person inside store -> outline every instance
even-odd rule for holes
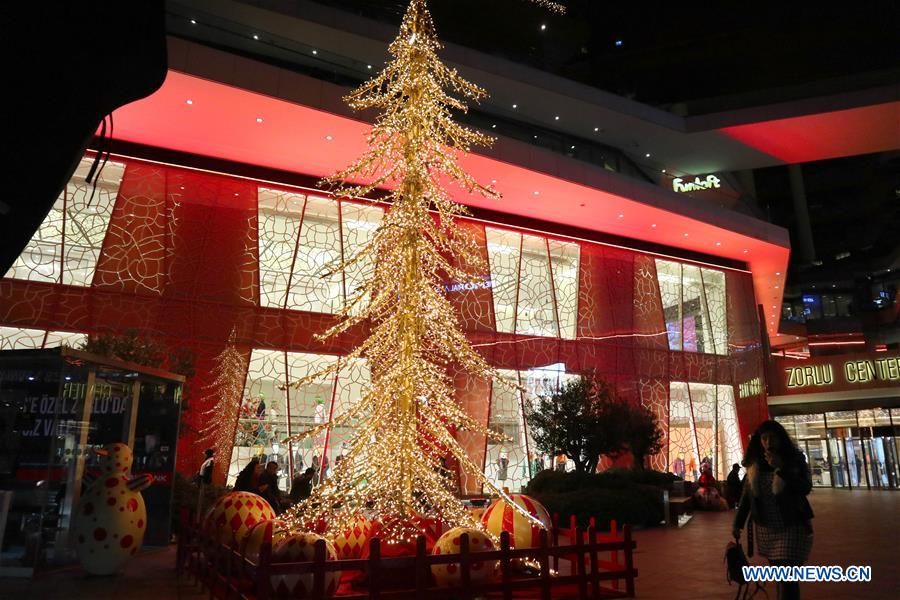
[[[293,478],[289,496],[292,503],[297,503],[308,498],[311,494],[312,490],[312,481],[316,471],[312,467],[305,469],[304,473],[299,473]]]
[[[278,463],[274,461],[269,461],[266,466],[265,469],[258,478],[257,493],[267,501],[276,513],[280,513],[282,509],[281,504],[282,493],[278,485]]]
[[[733,537],[738,541],[749,516],[748,537],[748,554],[752,555],[754,539],[760,555],[768,559],[771,565],[800,566],[807,561],[812,547],[813,535],[811,520],[814,515],[807,498],[812,488],[810,469],[803,455],[793,443],[783,426],[774,420],[762,422],[752,436],[743,461],[747,474],[733,525]],[[798,582],[777,582],[778,600],[794,600],[800,597]]]
[[[741,486],[742,484],[739,473],[741,467],[739,463],[733,463],[732,469],[727,477],[726,482],[725,496],[729,506],[729,508],[734,508],[739,500],[741,493]]]
[[[197,483],[200,484],[208,485],[212,483],[212,479],[214,467],[214,452],[212,448],[207,448],[204,453],[205,460],[201,465],[198,471],[196,478]]]
[[[258,481],[262,471],[262,467],[257,457],[253,457],[240,472],[235,480],[234,491],[242,491],[246,492],[257,493],[258,485]]]

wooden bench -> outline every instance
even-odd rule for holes
[[[685,514],[689,514],[692,510],[693,506],[693,498],[690,496],[686,496],[682,497],[670,497],[668,501],[668,513],[666,517],[666,521],[667,525],[676,527],[679,526],[679,517]]]

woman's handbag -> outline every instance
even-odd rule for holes
[[[750,591],[750,587],[749,583],[744,576],[743,567],[748,566],[750,564],[739,541],[732,541],[727,544],[724,560],[727,566],[726,575],[726,579],[729,583],[738,582],[738,589],[734,600],[746,600],[755,596],[757,592],[762,591],[767,597],[767,593],[762,583],[756,582],[752,594]]]

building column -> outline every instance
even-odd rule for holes
[[[788,166],[791,191],[796,221],[796,228],[798,238],[796,248],[803,264],[811,264],[815,259],[815,251],[803,179],[802,168],[800,164],[792,164]]]

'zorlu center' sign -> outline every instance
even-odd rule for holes
[[[894,382],[900,381],[900,357],[884,357],[886,358],[851,360],[844,362],[841,371],[845,382],[851,384],[863,384],[875,381]],[[811,387],[819,387],[831,385],[835,382],[834,368],[832,364],[821,364],[785,368],[787,388],[792,389]]]

